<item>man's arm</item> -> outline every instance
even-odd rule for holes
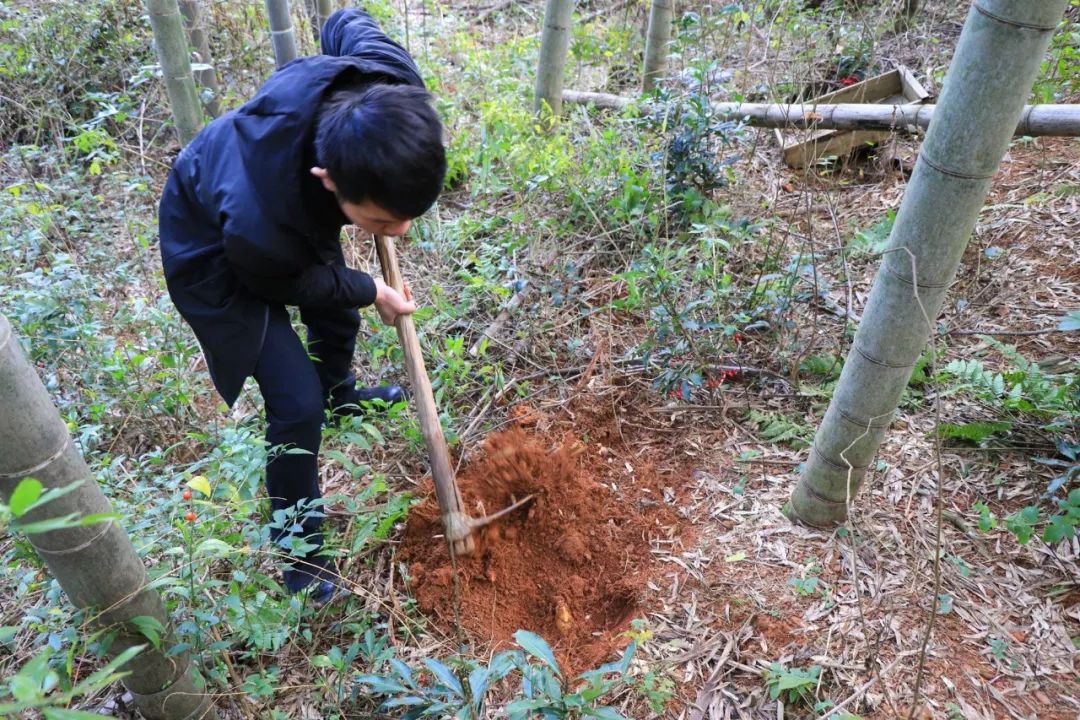
[[[334,56],[352,56],[392,69],[397,76],[411,85],[425,87],[419,71],[409,53],[400,45],[385,34],[374,19],[365,11],[354,8],[336,11],[328,18],[323,27],[321,35],[322,54]]]
[[[366,273],[341,265],[314,264],[295,275],[281,275],[282,263],[274,260],[237,236],[225,236],[226,256],[239,280],[254,295],[270,302],[294,306],[349,308],[364,307],[375,303],[377,291],[374,279]]]

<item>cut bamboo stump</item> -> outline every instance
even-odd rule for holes
[[[206,694],[194,684],[186,652],[170,656],[166,654],[175,644],[171,631],[164,633],[158,648],[153,646],[132,619],[150,616],[167,629],[171,624],[156,590],[150,588],[143,564],[122,526],[110,519],[94,524],[36,533],[27,537],[75,607],[96,610],[95,626],[116,634],[108,652],[118,654],[138,644],[147,647],[121,669],[129,674],[122,679],[143,715],[150,720],[212,719],[217,717]],[[76,485],[75,489],[25,514],[20,520],[31,523],[74,515],[76,519],[113,511],[73,443],[67,429],[40,379],[24,356],[6,318],[0,314],[0,496],[7,502],[18,483],[28,476],[41,482],[45,490]]]

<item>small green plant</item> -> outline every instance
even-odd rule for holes
[[[48,646],[28,661],[14,674],[5,680],[6,686],[0,688],[0,717],[16,717],[27,711],[36,710],[47,720],[97,720],[101,715],[69,709],[65,707],[78,698],[92,694],[106,688],[126,675],[119,668],[137,656],[144,646],[139,645],[129,648],[74,685],[50,665],[56,660],[64,660],[63,654]],[[2,702],[4,695],[10,696],[13,702]]]
[[[715,388],[729,378],[712,366],[719,358],[734,353],[742,339],[739,328],[751,318],[734,307],[735,295],[731,276],[725,268],[729,251],[734,243],[753,234],[753,228],[747,224],[725,220],[721,214],[712,225],[693,226],[690,233],[696,242],[681,244],[650,244],[643,247],[628,270],[615,276],[625,287],[625,296],[612,302],[612,309],[640,314],[646,322],[649,331],[637,348],[645,365],[658,368],[654,386],[662,393],[688,401],[696,390]]]
[[[418,670],[390,656],[377,666],[382,671],[359,676],[356,683],[374,696],[385,698],[380,705],[380,711],[403,710],[402,719],[453,717],[457,720],[479,720],[484,714],[487,693],[497,684],[515,673],[520,681],[514,699],[505,708],[507,720],[579,718],[598,718],[602,720],[618,720],[624,717],[610,706],[600,704],[605,697],[627,684],[629,665],[636,651],[637,640],[632,640],[620,660],[583,673],[572,680],[565,677],[550,646],[540,636],[520,629],[515,635],[515,640],[521,649],[499,652],[486,665],[460,655],[444,663],[428,658]]]
[[[991,653],[997,662],[1002,666],[1011,670],[1017,670],[1020,666],[1019,662],[1009,654],[1009,643],[1001,638],[997,638],[991,637],[988,642]]]
[[[809,597],[817,593],[821,584],[820,578],[814,577],[808,577],[804,578],[793,578],[788,581],[789,586],[791,586],[796,594],[803,597]]]
[[[1080,16],[1077,11],[1080,7],[1080,0],[1070,0],[1070,9],[1054,35],[1047,57],[1042,64],[1038,78],[1033,89],[1033,102],[1045,104],[1071,102],[1080,92]]]
[[[46,491],[41,482],[34,478],[27,477],[22,479],[16,486],[7,503],[0,502],[0,532],[8,528],[29,535],[97,524],[112,519],[120,519],[115,513],[102,513],[87,515],[80,517],[74,513],[45,520],[27,522],[23,518],[30,512],[73,491],[78,487],[78,483],[62,488],[52,488]]]
[[[1003,412],[1026,415],[1043,423],[1044,429],[1054,432],[1064,431],[1072,427],[1072,420],[1080,407],[1080,386],[1075,368],[1062,372],[1047,372],[1040,364],[1027,359],[1013,347],[999,342],[990,337],[980,336],[982,340],[999,352],[1009,365],[1002,371],[989,370],[980,359],[953,360],[939,371],[939,382],[951,383],[948,393],[966,392],[973,395],[993,409]]]
[[[856,232],[848,244],[848,250],[854,255],[878,255],[886,250],[891,232],[895,222],[896,212],[890,209],[881,219],[869,226]]]
[[[980,444],[995,434],[1007,432],[1013,428],[1013,423],[1001,421],[982,421],[962,424],[942,423],[937,427],[937,434],[944,439],[956,439],[976,444]]]
[[[648,671],[641,678],[635,687],[638,693],[646,699],[652,711],[658,715],[663,713],[667,705],[674,696],[674,681],[670,678],[660,675],[653,671]]]
[[[657,153],[656,158],[665,161],[667,187],[670,197],[683,205],[682,217],[690,217],[701,208],[708,192],[734,182],[733,164],[738,156],[727,153],[739,140],[742,127],[740,122],[725,119],[716,112],[708,95],[695,92],[677,103],[669,104],[661,116],[655,119],[670,134],[666,149]]]
[[[138,654],[144,646],[129,648],[88,676],[76,682],[71,675],[66,652],[56,638],[28,660],[0,686],[0,717],[16,717],[27,711],[36,710],[47,720],[82,720],[99,716],[72,710],[65,707],[78,698],[96,693],[126,675],[118,669]],[[78,484],[45,490],[41,482],[33,478],[23,478],[15,487],[7,503],[0,501],[0,532],[10,529],[29,535],[90,525],[118,518],[115,514],[97,514],[80,517],[74,514],[36,521],[25,521],[26,515],[76,489]],[[12,640],[19,631],[19,626],[2,626],[0,630],[0,645]]]
[[[978,526],[980,531],[984,533],[989,532],[997,527],[998,521],[996,516],[985,503],[979,502],[973,503],[973,508],[978,514]]]
[[[1036,462],[1047,466],[1062,469],[1061,474],[1051,479],[1044,494],[1044,499],[1054,496],[1058,491],[1080,477],[1080,443],[1068,441],[1060,437],[1056,446],[1062,458],[1035,458]]]
[[[821,674],[822,668],[816,665],[806,668],[789,668],[779,663],[772,663],[765,673],[765,682],[772,700],[783,699],[789,704],[797,704],[810,705],[814,690],[818,684]]]
[[[808,447],[813,439],[814,429],[808,426],[795,421],[779,413],[751,409],[747,415],[747,419],[756,425],[766,441],[778,444],[785,444],[795,448],[801,448]]]

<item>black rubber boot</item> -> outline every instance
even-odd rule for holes
[[[329,401],[333,415],[338,418],[350,416],[363,416],[375,413],[407,399],[407,394],[403,387],[394,384],[370,388],[366,387],[355,387],[340,394],[336,393],[330,397]]]

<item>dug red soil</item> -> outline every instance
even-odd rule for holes
[[[585,445],[571,432],[547,435],[515,428],[489,437],[477,458],[460,469],[458,480],[467,511],[476,517],[494,512],[532,493],[536,497],[530,505],[477,534],[477,552],[458,561],[462,624],[475,640],[496,649],[509,647],[516,630],[525,629],[538,633],[550,642],[568,673],[588,669],[628,642],[623,634],[641,613],[639,603],[654,567],[650,539],[668,535],[679,520],[663,501],[661,490],[671,483],[648,464],[637,468],[597,441]],[[409,563],[412,590],[421,609],[450,628],[454,621],[454,575],[429,479],[427,498],[409,514],[401,556]]]

